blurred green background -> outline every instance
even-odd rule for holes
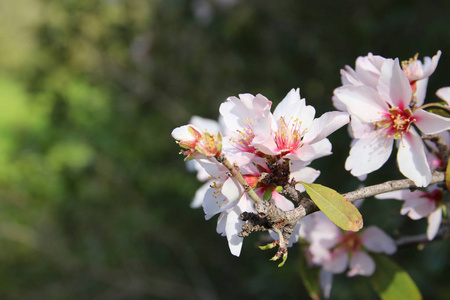
[[[169,135],[173,128],[187,123],[193,114],[216,119],[219,105],[229,96],[245,92],[264,94],[276,104],[294,87],[300,87],[302,96],[321,114],[332,109],[331,96],[334,88],[340,85],[339,70],[347,64],[353,67],[356,58],[369,52],[405,60],[419,52],[421,58],[443,51],[439,65],[429,84],[428,97],[434,101],[436,88],[450,85],[450,1],[341,1],[161,0],[4,0],[0,2],[0,299],[303,299],[307,297],[299,275],[299,247],[292,248],[286,265],[280,269],[268,259],[275,253],[256,249],[266,235],[254,235],[245,240],[241,258],[230,255],[226,240],[215,232],[216,218],[205,222],[202,209],[193,210],[188,206],[200,183],[186,169],[178,147]],[[394,257],[416,280],[426,299],[448,299],[449,241],[437,241],[420,252],[414,247],[401,248]],[[361,184],[343,169],[350,141],[344,128],[331,137],[335,155],[313,163],[322,173],[317,182],[344,193]],[[411,223],[406,217],[399,217],[400,202],[394,201],[374,201],[370,199],[362,209],[366,224],[378,224],[392,236],[425,232],[426,220]],[[377,299],[366,279],[337,276],[331,299]],[[391,165],[370,176],[368,184],[400,177],[391,159]]]

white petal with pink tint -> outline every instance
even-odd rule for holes
[[[442,87],[444,88],[440,88],[436,93],[437,96],[443,100],[447,102],[448,105],[450,105],[450,87]]]
[[[371,252],[380,253],[392,254],[396,252],[397,248],[394,240],[383,231],[375,226],[371,226],[366,228],[361,237],[363,245]]]
[[[210,189],[210,185],[213,184],[213,181],[209,181],[205,183],[195,192],[195,195],[190,205],[191,208],[196,208],[201,207],[206,194],[207,190]]]
[[[336,89],[334,93],[339,100],[346,105],[349,113],[356,116],[362,120],[366,122],[372,122],[380,120],[380,114],[388,110],[389,108],[387,104],[380,98],[378,93],[375,89],[365,86],[344,86]]]
[[[199,132],[201,132],[201,131],[197,126],[190,124],[189,125],[185,125],[178,127],[173,130],[171,134],[173,138],[179,141],[184,142],[190,141],[191,142],[195,142],[197,139],[192,134],[190,130],[191,127]]]
[[[214,216],[216,214],[224,211],[232,205],[224,195],[217,190],[213,188],[209,188],[204,195],[204,198],[202,202],[203,209],[205,213],[205,219],[207,220]]]
[[[278,192],[273,192],[272,195],[272,203],[276,206],[284,211],[286,211],[291,210],[295,208],[294,204],[289,200],[283,196],[277,193]]]
[[[318,177],[320,175],[320,171],[314,169],[309,167],[303,167],[299,169],[296,169],[296,165],[295,161],[291,163],[291,169],[290,180],[294,180],[297,182],[302,181],[307,183],[311,183],[315,181]],[[294,187],[303,193],[305,191],[304,187],[300,184],[298,184]]]
[[[349,115],[344,112],[327,112],[320,117],[314,120],[311,126],[304,136],[303,141],[305,143],[314,143],[319,141],[323,139],[338,129],[345,125],[349,122]]]
[[[419,135],[412,128],[408,134],[404,135],[398,146],[397,160],[401,173],[411,180],[413,180],[416,185],[420,187],[425,187],[431,182],[431,171],[428,164],[425,153],[425,147]]]
[[[426,134],[436,134],[450,129],[450,119],[436,114],[430,113],[426,111],[421,109],[417,109],[412,116],[418,120],[414,122],[420,130]]]
[[[441,223],[442,217],[442,208],[440,207],[433,212],[427,217],[428,221],[427,236],[428,240],[433,240],[438,232]]]
[[[416,92],[414,93],[416,100],[416,107],[419,107],[423,105],[426,95],[428,83],[428,77],[425,78],[417,81],[416,84]]]
[[[424,197],[419,197],[415,198],[411,197],[407,197],[406,199],[405,197],[405,202],[401,210],[401,214],[408,214],[409,217],[414,220],[417,220],[427,216],[433,212],[435,210],[436,206],[434,202]]]
[[[300,89],[292,89],[280,103],[276,107],[273,114],[274,120],[278,122],[283,117],[286,121],[298,119],[301,123],[300,131],[303,131],[311,126],[315,116],[315,108],[311,106],[307,105],[305,99],[301,99],[300,94]]]
[[[385,199],[391,199],[402,200],[404,199],[403,194],[401,190],[397,190],[399,191],[394,191],[380,194],[376,195],[375,194],[375,198],[384,200]]]
[[[189,122],[189,123],[194,125],[201,129],[202,131],[206,131],[211,134],[215,134],[217,135],[220,130],[219,129],[219,124],[216,120],[205,118],[198,116],[192,116]]]
[[[243,193],[243,189],[241,185],[236,180],[232,178],[228,178],[224,183],[222,187],[222,194],[227,198],[230,203],[232,203],[239,199]]]
[[[243,238],[238,236],[238,232],[242,231],[242,225],[246,222],[244,222],[239,219],[240,212],[239,208],[236,206],[229,211],[226,217],[226,222],[225,231],[227,238],[230,250],[231,253],[236,256],[239,256],[242,248]]]
[[[412,92],[409,80],[401,68],[398,59],[393,60],[389,59],[385,61],[381,70],[381,75],[378,84],[377,88],[380,96],[385,102],[390,103],[394,107],[398,107],[403,110],[403,109],[407,108],[411,100]]]
[[[371,276],[374,273],[375,269],[375,263],[371,257],[365,252],[361,251],[358,251],[353,253],[350,261],[350,269],[347,274],[349,277],[357,275],[367,276]]]
[[[350,150],[350,154],[346,161],[345,166],[346,170],[351,171],[351,174],[355,176],[361,176],[372,172],[380,168],[388,159],[392,151],[393,139],[389,139],[377,138],[377,132],[371,132],[366,138],[357,140]]]
[[[338,249],[332,253],[332,256],[330,260],[324,261],[323,265],[322,265],[324,269],[335,274],[341,273],[344,272],[347,267],[349,257],[348,252],[344,249],[340,248],[342,249]]]

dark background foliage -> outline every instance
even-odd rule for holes
[[[354,66],[355,58],[370,53],[407,60],[417,52],[422,56],[431,56],[441,49],[443,53],[438,68],[429,83],[428,99],[434,101],[437,88],[450,85],[450,1],[325,1],[201,0],[193,1],[171,0],[158,1],[96,0],[5,0],[0,5],[0,296],[4,299],[294,299],[307,297],[299,275],[299,246],[291,248],[286,265],[280,269],[268,260],[274,253],[257,250],[264,234],[247,237],[239,259],[229,253],[226,240],[215,233],[216,219],[205,221],[202,209],[193,210],[188,206],[200,183],[186,169],[178,148],[170,135],[172,129],[187,123],[192,115],[217,119],[219,104],[229,96],[246,92],[263,94],[277,104],[291,88],[301,87],[301,96],[321,114],[332,109],[331,94],[340,83],[339,70],[346,65]],[[449,241],[438,241],[419,251],[415,246],[400,249],[394,257],[416,280],[426,299],[445,299],[450,291],[447,282]],[[393,236],[425,232],[426,220],[412,222],[399,215],[400,202],[368,199],[362,208],[365,224],[377,224]],[[313,163],[322,173],[317,182],[345,193],[361,184],[343,169],[350,141],[344,128],[331,137],[335,154]],[[376,297],[367,280],[361,277],[349,279],[342,275],[335,278],[331,299],[371,299]],[[400,177],[392,158],[390,165],[368,177],[368,184]]]

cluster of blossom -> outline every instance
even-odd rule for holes
[[[399,168],[403,175],[412,180],[418,187],[427,187],[431,179],[431,170],[427,160],[427,149],[416,129],[427,135],[445,133],[450,127],[450,119],[428,112],[423,108],[429,76],[434,72],[441,55],[440,51],[432,58],[426,57],[423,63],[416,58],[400,63],[398,59],[388,59],[370,54],[365,57],[358,57],[355,70],[349,67],[341,71],[343,85],[335,90],[333,99],[336,107],[341,110],[350,112],[351,118],[351,134],[354,139],[345,167],[354,176],[364,176],[380,168],[389,158],[395,140],[398,149],[397,160]],[[448,100],[449,89],[441,89],[438,94]]]
[[[344,112],[329,112],[315,119],[315,109],[311,106],[306,105],[305,99],[301,99],[299,89],[292,89],[272,113],[271,108],[272,102],[262,95],[241,94],[237,97],[229,97],[220,107],[221,120],[220,124],[197,117],[192,119],[191,124],[176,128],[171,134],[182,146],[187,149],[185,153],[188,159],[194,158],[199,179],[207,181],[196,193],[192,206],[196,207],[202,205],[207,219],[219,213],[217,232],[227,237],[232,254],[239,256],[244,238],[238,236],[244,222],[238,217],[244,212],[255,212],[252,200],[248,198],[242,187],[233,177],[228,176],[228,170],[213,158],[222,152],[231,161],[236,164],[246,181],[261,198],[269,199],[273,204],[285,211],[294,209],[294,204],[282,195],[276,185],[258,182],[262,173],[271,173],[266,161],[271,157],[290,163],[290,180],[312,182],[319,176],[320,172],[308,166],[314,159],[331,154],[331,142],[325,137],[349,122],[348,114]],[[204,150],[210,138],[219,140],[219,131],[223,134],[221,150],[213,149]],[[305,191],[299,183],[296,187],[299,191]]]
[[[301,220],[300,237],[304,239],[309,243],[306,256],[311,264],[317,266],[321,266],[320,276],[320,283],[324,292],[324,297],[328,299],[331,289],[333,274],[343,273],[349,267],[348,276],[353,276],[357,275],[370,276],[375,272],[375,263],[368,253],[378,253],[393,254],[397,249],[396,245],[393,239],[376,226],[370,226],[365,228],[357,233],[344,231],[338,227],[321,212],[310,215]]]
[[[254,201],[248,196],[243,187],[217,157],[223,156],[233,163],[245,180],[261,199],[269,201],[284,212],[295,209],[295,204],[284,196],[282,184],[267,183],[262,178],[273,171],[269,164],[274,161],[289,165],[289,180],[300,193],[305,190],[300,182],[313,183],[321,173],[308,165],[315,159],[331,154],[331,144],[326,136],[350,122],[350,134],[353,139],[345,167],[353,175],[362,180],[370,173],[382,167],[390,156],[395,143],[398,150],[397,161],[399,169],[404,176],[412,180],[417,187],[428,187],[434,170],[443,170],[447,164],[448,154],[450,119],[426,110],[429,104],[424,104],[428,78],[435,70],[441,54],[440,50],[433,58],[425,57],[424,62],[419,61],[416,57],[400,64],[398,59],[390,59],[370,54],[357,59],[355,69],[347,67],[341,71],[343,85],[334,91],[333,102],[338,111],[328,112],[316,119],[314,108],[301,99],[299,89],[292,89],[272,113],[271,108],[272,102],[262,95],[241,94],[237,97],[230,97],[221,105],[219,122],[194,116],[189,124],[174,129],[172,135],[183,148],[190,167],[198,172],[196,177],[205,183],[196,193],[191,207],[203,207],[207,220],[218,213],[217,233],[226,236],[232,254],[239,257],[244,237],[239,235],[245,222],[241,217],[243,213],[255,213]],[[366,252],[393,254],[396,250],[395,242],[376,226],[370,226],[357,233],[342,231],[322,213],[316,213],[301,220],[290,237],[290,246],[301,237],[309,243],[307,256],[312,264],[322,267],[321,280],[325,295],[329,294],[333,274],[342,273],[349,267],[348,276],[360,275],[369,276],[374,273],[375,263]],[[431,186],[425,191],[396,191],[376,196],[381,199],[397,199],[405,201],[401,212],[413,219],[428,218],[427,238],[431,240],[436,236],[442,219],[444,193],[441,187]],[[450,105],[450,87],[438,89],[436,95],[447,103],[438,105],[446,110]]]
[[[424,110],[429,104],[424,104],[429,76],[435,71],[441,55],[439,51],[433,58],[425,57],[423,63],[415,57],[400,64],[398,60],[388,59],[370,54],[357,59],[355,70],[347,66],[341,73],[343,85],[335,90],[333,100],[336,108],[349,112],[351,116],[351,134],[354,139],[345,166],[353,175],[362,177],[380,168],[389,158],[395,141],[398,149],[397,162],[400,170],[404,176],[412,180],[419,187],[428,187],[432,171],[445,168],[449,154],[443,156],[435,145],[418,134],[417,130],[426,135],[437,135],[445,145],[450,145],[450,119]],[[395,191],[375,196],[380,199],[396,199],[405,201],[400,214],[407,214],[412,219],[428,218],[427,238],[431,240],[436,236],[442,218],[443,198],[443,190],[435,185],[424,191]],[[436,95],[445,101],[444,107],[448,107],[450,100],[450,86],[437,90]]]

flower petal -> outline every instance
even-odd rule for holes
[[[210,188],[208,189],[207,189],[202,203],[203,209],[205,213],[205,219],[208,220],[216,214],[224,211],[232,205],[228,199],[219,191],[219,194],[215,188]]]
[[[441,207],[439,207],[433,212],[428,216],[428,221],[427,236],[428,240],[433,240],[438,232],[441,223],[442,217],[442,211]]]
[[[401,214],[403,215],[408,214],[408,215],[411,219],[416,220],[420,219],[429,215],[436,209],[436,206],[434,202],[429,200],[430,199],[419,197],[415,198],[411,197],[412,198],[405,198],[405,201],[403,207],[402,205]]]
[[[320,171],[314,169],[309,167],[304,167],[297,169],[296,166],[298,161],[292,161],[291,163],[291,167],[290,180],[301,181],[308,183],[311,183],[315,181],[320,174]],[[300,184],[298,184],[294,187],[303,193],[305,191],[304,187]]]
[[[183,142],[187,143],[188,142],[194,142],[198,139],[192,134],[192,130],[194,130],[194,132],[199,133],[201,136],[201,131],[197,126],[190,124],[186,125],[184,125],[176,128],[173,130],[171,134],[173,138],[183,143]]]
[[[367,276],[371,276],[374,273],[375,269],[375,263],[371,257],[365,252],[361,251],[357,251],[352,254],[352,257],[350,261],[350,269],[348,273],[347,274],[349,277],[357,275]]]
[[[315,108],[311,106],[307,105],[305,99],[301,99],[300,94],[300,89],[292,89],[286,96],[277,106],[273,114],[275,121],[278,121],[282,116],[286,121],[298,119],[302,122],[299,130],[302,131],[310,127],[314,119],[315,115]]]
[[[276,206],[284,211],[286,211],[291,210],[295,208],[294,204],[289,200],[283,196],[274,191],[272,194],[272,203]]]
[[[222,212],[219,216],[217,222],[216,230],[218,234],[219,234],[222,236],[226,236],[225,230],[226,224],[226,220],[228,213],[226,212]]]
[[[401,68],[397,57],[395,60],[387,59],[382,66],[381,73],[377,88],[381,98],[385,101],[389,103],[394,107],[398,107],[401,109],[407,108],[411,100],[412,90],[408,78],[405,74]]]
[[[416,119],[415,123],[420,130],[426,134],[436,134],[450,129],[450,119],[436,114],[431,113],[421,109],[417,109],[412,116]]]
[[[329,272],[322,268],[320,271],[319,276],[320,285],[322,289],[324,298],[327,299],[330,297],[331,290],[333,281],[333,273]]]
[[[429,77],[435,70],[439,61],[440,57],[442,52],[439,50],[436,55],[435,54],[432,58],[428,57],[424,57],[423,72],[423,77]]]
[[[299,149],[290,153],[284,157],[293,161],[300,160],[304,163],[308,163],[309,164],[312,160],[332,154],[331,150],[332,146],[330,142],[327,138],[325,138],[313,144],[306,144],[302,145]]]
[[[198,189],[197,190],[193,199],[190,205],[191,208],[197,208],[201,207],[206,194],[208,190],[209,188],[210,190],[210,185],[213,184],[213,181],[209,181],[204,184]]]
[[[402,190],[397,190],[399,191],[394,191],[380,194],[376,195],[375,198],[383,200],[388,199],[404,200],[404,195]]]
[[[348,123],[349,123],[349,116],[347,113],[334,111],[335,112],[328,112],[324,114],[320,117],[314,120],[310,129],[306,133],[302,142],[311,144],[315,143],[327,137],[327,136]]]
[[[207,132],[211,134],[216,134],[220,131],[219,127],[219,123],[215,120],[199,117],[201,116],[192,116],[189,123],[194,125],[196,126],[205,132]]]
[[[380,168],[388,159],[392,151],[393,140],[382,137],[377,137],[377,132],[369,133],[367,138],[357,140],[350,150],[350,154],[346,161],[345,166],[346,170],[351,171],[351,174],[355,176],[359,176],[370,173]]]
[[[443,100],[447,102],[448,105],[450,105],[450,87],[442,87],[444,88],[440,88],[436,93],[437,96]]]
[[[380,253],[392,254],[396,252],[397,248],[394,240],[383,231],[375,226],[370,226],[362,233],[361,237],[363,245],[371,252]]]
[[[334,251],[330,260],[325,261],[323,264],[323,268],[326,270],[335,274],[342,273],[347,268],[348,260],[349,256],[347,251],[343,248],[339,248]]]
[[[428,82],[428,77],[425,78],[417,81],[416,84],[416,90],[414,94],[416,98],[416,107],[419,107],[423,105],[426,95],[427,88]]]
[[[375,89],[365,86],[344,86],[337,88],[334,92],[335,96],[343,103],[347,106],[347,109],[350,114],[356,116],[362,120],[366,122],[372,122],[380,120],[380,114],[387,111],[389,108],[386,102],[385,102],[380,98],[378,93]]]
[[[412,128],[403,138],[399,144],[398,147],[397,161],[402,174],[413,181],[419,187],[425,187],[431,182],[431,172],[425,154],[425,147],[419,135]]]
[[[227,198],[230,203],[234,202],[240,198],[243,192],[243,188],[242,187],[236,180],[232,178],[227,178],[229,179],[226,179],[222,187],[222,194]]]
[[[238,207],[236,206],[228,212],[226,222],[225,231],[227,238],[229,247],[232,254],[239,257],[242,248],[243,238],[238,236],[238,232],[242,231],[242,225],[246,222],[239,220],[240,211]]]

